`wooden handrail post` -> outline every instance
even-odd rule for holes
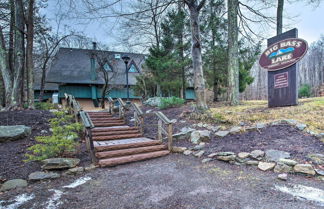
[[[168,125],[168,150],[171,151],[172,151],[173,138],[172,134],[173,130],[173,124],[171,123],[169,124]]]
[[[141,134],[144,134],[144,120],[143,116],[140,117],[141,123],[141,125],[140,130]]]
[[[159,119],[158,122],[158,140],[162,142],[163,141],[162,134],[162,120]]]

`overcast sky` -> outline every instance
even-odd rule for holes
[[[285,1],[284,14],[284,25],[286,25],[285,31],[297,27],[299,32],[299,37],[305,39],[309,44],[319,39],[321,35],[324,35],[324,0],[317,8],[313,5],[306,5],[303,1],[295,2],[290,4]],[[111,50],[127,50],[124,46],[120,46],[118,40],[120,35],[118,32],[118,27],[120,22],[120,18],[109,18],[109,19],[90,21],[83,21],[81,25],[80,19],[74,20],[65,20],[61,25],[61,29],[63,24],[76,31],[82,31],[86,35],[95,41],[99,41],[108,45]],[[57,24],[55,22],[56,17],[55,14],[59,11],[65,11],[66,8],[61,8],[56,4],[57,0],[49,0],[48,7],[42,11],[50,20],[51,25],[55,28]],[[275,30],[267,28],[262,31],[270,37],[275,35]],[[271,12],[275,13],[275,7]],[[287,17],[291,17],[288,20]]]

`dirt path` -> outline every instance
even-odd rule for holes
[[[261,172],[255,168],[242,166],[235,166],[216,161],[203,165],[197,158],[189,157],[179,154],[173,154],[166,157],[111,168],[97,169],[82,176],[61,178],[50,182],[36,183],[24,189],[13,191],[0,195],[0,208],[53,208],[79,208],[100,209],[105,208],[114,209],[125,208],[129,209],[148,208],[168,208],[172,209],[213,208],[218,209],[222,208],[231,209],[242,208],[246,209],[259,208],[269,209],[292,208],[296,209],[301,208],[313,209],[324,208],[324,184],[316,180],[300,176],[289,176],[288,182],[283,182],[276,179],[276,174],[271,172]],[[276,190],[275,186],[287,189],[296,184],[317,188],[319,193],[315,198],[323,199],[323,203],[297,198],[292,195]],[[79,178],[83,184],[74,188],[63,188]],[[26,201],[19,204],[14,200],[18,194],[23,195]],[[14,203],[21,207],[11,207]]]

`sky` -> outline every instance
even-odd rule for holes
[[[291,3],[286,0],[284,7],[284,31],[294,28],[297,28],[299,33],[299,38],[303,38],[310,44],[313,42],[318,40],[324,33],[324,1],[322,0],[320,5],[316,8],[315,5],[309,5],[303,1],[291,1]],[[74,19],[69,19],[63,20],[60,27],[62,32],[63,28],[63,24],[76,31],[82,31],[87,36],[91,38],[95,41],[99,41],[109,46],[109,50],[114,50],[123,51],[127,50],[125,46],[121,46],[119,43],[122,34],[118,33],[119,27],[121,20],[120,18],[109,18],[101,20],[82,20],[82,18]],[[49,0],[47,8],[46,8],[41,11],[49,18],[51,26],[55,29],[57,25],[56,20],[57,19],[55,14],[59,11],[66,11],[65,8],[59,7],[57,3],[58,0]],[[268,37],[274,36],[276,32],[275,29],[265,28],[259,28],[255,25],[256,30],[259,30]],[[269,12],[275,14],[275,8]],[[249,4],[248,0],[245,3]],[[74,11],[67,11],[70,13]]]

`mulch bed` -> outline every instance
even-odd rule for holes
[[[307,155],[311,153],[324,153],[324,144],[318,139],[289,125],[276,125],[274,126],[270,126],[263,129],[241,133],[242,134],[229,135],[223,138],[216,137],[212,134],[211,142],[206,144],[205,150],[206,154],[223,151],[229,151],[237,153],[240,152],[250,152],[257,149],[262,150],[274,149],[289,152],[293,158],[305,161],[308,160]],[[151,138],[155,138],[157,134],[157,118],[153,112],[156,111],[161,111],[170,119],[177,119],[177,121],[174,125],[173,129],[174,133],[178,133],[182,127],[189,127],[193,124],[201,122],[179,117],[183,111],[187,111],[192,109],[190,105],[186,105],[178,108],[170,108],[162,110],[148,106],[142,106],[141,108],[145,114],[146,110],[151,110],[151,113],[145,115],[145,136]],[[174,145],[177,146],[193,147],[194,145],[188,141],[174,141]],[[132,116],[131,110],[127,115],[128,121]],[[213,124],[211,125],[218,126],[222,124]],[[185,123],[181,123],[182,119],[186,121]]]

